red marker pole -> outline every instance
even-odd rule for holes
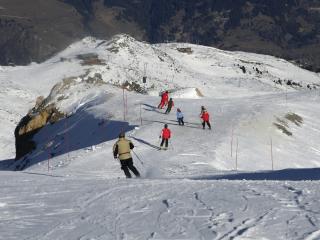
[[[273,153],[273,147],[272,136],[270,139],[271,146],[270,144],[271,148],[270,150],[271,152],[271,157],[272,171],[274,170],[274,166]]]
[[[125,91],[123,86],[123,118],[125,122]]]

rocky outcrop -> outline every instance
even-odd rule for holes
[[[33,140],[33,136],[42,128],[48,123],[52,124],[58,121],[65,116],[64,114],[58,111],[58,109],[52,104],[45,106],[45,99],[41,98],[37,99],[35,108],[34,108],[25,116],[21,120],[17,126],[14,132],[15,136],[16,154],[16,160],[17,160],[34,150],[36,146]]]

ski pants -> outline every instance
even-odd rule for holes
[[[167,149],[168,145],[168,141],[169,139],[162,138],[162,140],[160,146],[162,147],[165,142],[165,146]]]
[[[132,158],[131,158],[124,160],[120,160],[121,166],[121,168],[124,172],[127,178],[131,178],[131,173],[130,175],[129,169],[134,173],[136,177],[140,177],[140,174],[133,164],[133,162]]]
[[[159,109],[162,109],[165,105],[166,101],[165,103],[165,100],[161,100],[160,104],[158,106]]]
[[[210,129],[211,129],[211,125],[209,121],[203,121],[202,124],[204,130],[205,128],[206,123],[209,128]]]
[[[165,112],[165,114],[171,113],[170,112],[172,107],[168,107]]]
[[[179,125],[183,125],[182,126],[184,125],[183,117],[181,118],[177,118]]]

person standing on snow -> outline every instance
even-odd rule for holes
[[[165,91],[161,96],[161,101],[159,105],[158,106],[159,109],[162,109],[166,104],[167,106],[169,96],[168,91]]]
[[[130,175],[129,169],[134,173],[136,177],[140,177],[140,174],[133,164],[133,160],[131,155],[130,152],[134,147],[133,143],[129,140],[125,139],[125,135],[122,131],[119,135],[119,140],[114,144],[113,149],[113,154],[115,159],[119,158],[121,166],[121,168],[124,172],[126,176],[126,178],[131,178],[131,173]]]
[[[209,114],[206,109],[202,106],[201,108],[201,112],[200,116],[203,121],[202,124],[204,130],[205,128],[205,127],[206,122],[208,126],[211,131],[211,125],[209,119],[210,118]]]
[[[170,129],[169,129],[167,124],[165,124],[163,130],[162,128],[161,135],[158,137],[163,139],[162,140],[160,145],[160,149],[162,149],[164,142],[165,144],[165,148],[163,149],[167,150],[168,146],[168,142],[171,137],[171,133]]]
[[[180,109],[178,107],[177,110],[176,114],[179,125],[185,126],[184,125],[184,121],[183,120],[184,116]]]
[[[165,114],[169,114],[171,110],[174,105],[174,103],[171,97],[170,100],[169,100],[167,108]]]

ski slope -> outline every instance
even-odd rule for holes
[[[0,174],[2,185],[0,189],[0,239],[308,239],[320,239],[319,210],[320,149],[319,144],[320,122],[319,89],[309,90],[306,85],[317,86],[320,82],[320,75],[299,68],[283,60],[269,56],[237,52],[227,52],[212,48],[181,43],[151,45],[137,41],[125,35],[119,35],[108,41],[87,38],[73,45],[46,62],[23,67],[2,67],[0,73],[2,108],[0,112],[3,129],[1,133]],[[51,101],[70,116],[52,125],[46,125],[34,138],[38,147],[25,158],[14,162],[14,142],[13,131],[18,121],[33,106],[35,98],[40,95],[49,96]],[[142,175],[141,179],[125,179],[118,162],[112,157],[112,147],[122,129],[135,146],[134,163]],[[158,92],[168,89],[176,104],[169,115],[156,108],[160,99]],[[124,91],[117,86],[127,81],[141,83],[143,75],[147,75],[146,94],[139,94],[133,91]],[[159,133],[166,122],[173,134],[168,151],[159,151]],[[200,108],[203,104],[211,114],[212,130],[202,130],[199,117]],[[96,53],[105,65],[82,65],[78,54]],[[53,86],[69,76],[75,79],[68,87],[52,90]],[[186,126],[177,125],[175,112],[178,106],[185,115]],[[279,79],[299,82],[302,87],[275,84],[273,80]],[[102,76],[103,83],[86,81],[98,73]],[[190,47],[193,52],[189,54],[176,50]],[[23,166],[24,171],[11,171],[18,166]],[[245,74],[238,65],[245,66]],[[124,113],[124,102],[128,105]],[[262,72],[257,74],[256,67]]]

